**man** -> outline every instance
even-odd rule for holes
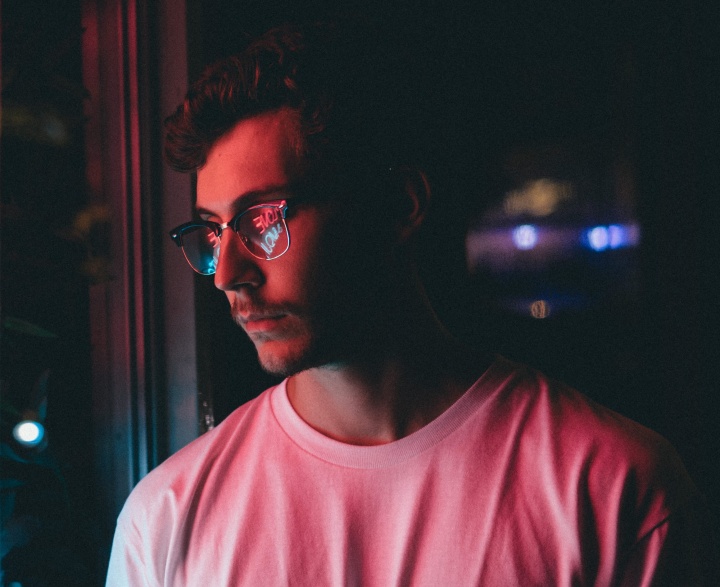
[[[693,487],[672,448],[659,436],[527,368],[465,348],[438,322],[419,282],[413,256],[414,242],[428,209],[430,188],[424,173],[403,158],[410,150],[398,122],[403,109],[382,110],[374,61],[362,56],[360,37],[330,26],[272,30],[239,55],[209,67],[167,124],[167,159],[178,170],[197,173],[197,218],[171,232],[193,269],[210,276],[227,297],[235,320],[254,343],[262,367],[287,379],[237,410],[222,423],[150,473],[133,492],[119,518],[107,585],[603,585],[698,584],[701,580],[694,562]]]

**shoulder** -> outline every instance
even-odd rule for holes
[[[188,444],[151,471],[136,485],[126,502],[120,518],[133,518],[148,519],[151,509],[154,513],[166,507],[173,511],[179,511],[178,507],[181,503],[191,501],[207,477],[213,475],[216,468],[221,465],[222,461],[232,457],[254,440],[255,432],[265,426],[265,421],[272,417],[269,398],[274,388],[270,388],[254,399],[244,404],[235,410],[219,425]]]
[[[513,481],[511,493],[520,497],[514,504],[532,504],[523,514],[537,519],[537,524],[561,520],[563,528],[577,527],[579,539],[590,550],[604,553],[600,560],[609,561],[630,578],[627,584],[635,584],[670,561],[682,578],[699,571],[691,569],[705,546],[700,538],[701,512],[705,511],[696,489],[676,451],[665,438],[646,427],[595,402],[576,390],[531,368],[499,358],[499,377],[495,377],[488,403],[489,438],[509,456],[507,474]]]
[[[501,384],[495,388],[493,408],[508,418],[522,418],[524,422],[524,434],[537,436],[562,445],[585,447],[593,447],[597,451],[622,449],[621,453],[630,459],[645,461],[648,454],[662,454],[675,451],[663,437],[652,430],[596,402],[577,390],[530,367],[500,358],[500,362],[504,375]]]
[[[599,503],[613,499],[655,509],[652,518],[657,521],[687,501],[694,488],[677,453],[670,443],[658,433],[590,399],[578,391],[531,368],[503,360],[506,376],[501,385],[496,388],[492,405],[495,421],[501,420],[519,430],[518,451],[554,477],[565,483],[577,483],[576,487],[587,487]]]
[[[164,584],[165,571],[174,565],[173,558],[183,552],[183,544],[193,530],[193,514],[202,503],[214,503],[215,496],[210,488],[233,482],[227,479],[227,473],[237,461],[245,462],[247,454],[261,454],[268,439],[261,434],[271,428],[270,421],[273,417],[270,407],[270,396],[275,388],[270,388],[256,398],[238,408],[221,423],[173,455],[143,478],[132,491],[119,515],[113,544],[108,575],[108,585],[125,585]]]

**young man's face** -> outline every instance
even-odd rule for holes
[[[284,375],[346,359],[363,313],[361,309],[368,301],[363,284],[373,278],[366,272],[374,265],[358,253],[360,247],[358,222],[344,208],[339,198],[312,202],[313,186],[303,186],[303,194],[311,199],[292,205],[298,193],[295,187],[303,178],[303,166],[290,140],[294,135],[293,112],[281,109],[241,121],[211,148],[205,165],[197,172],[197,208],[203,218],[225,224],[250,205],[283,199],[288,201],[287,223],[290,237],[290,249],[279,258],[270,261],[258,259],[249,253],[236,233],[227,228],[223,233],[214,284],[226,293],[234,319],[246,332],[256,347],[261,365],[269,372]]]

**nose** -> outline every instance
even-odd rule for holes
[[[232,230],[228,228],[223,231],[221,238],[221,245],[214,280],[215,287],[223,291],[235,291],[244,287],[251,288],[257,288],[263,283],[263,277],[255,258],[249,253],[238,235]]]

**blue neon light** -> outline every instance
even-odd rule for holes
[[[515,247],[521,250],[528,250],[532,249],[537,245],[538,239],[538,233],[537,228],[533,225],[528,224],[524,225],[520,225],[513,229],[512,236]]]
[[[594,251],[599,252],[635,246],[638,242],[638,227],[634,225],[613,224],[606,226],[601,225],[584,230],[581,239],[583,244]]]

